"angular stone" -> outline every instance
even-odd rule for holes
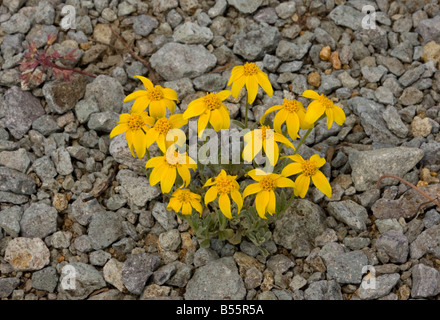
[[[344,200],[346,201],[333,202],[329,202],[327,209],[331,215],[335,217],[338,220],[345,223],[351,228],[359,232],[366,230],[366,221],[368,218],[368,214],[366,209],[355,202],[351,200]]]
[[[137,255],[131,255],[124,263],[122,270],[122,280],[127,289],[132,293],[138,295],[142,294],[145,287],[147,281],[153,273],[161,264],[161,260],[159,256],[154,255],[146,253],[142,253]]]
[[[43,241],[39,238],[31,238],[19,237],[11,240],[7,245],[4,257],[6,261],[10,263],[14,270],[19,271],[28,271],[39,270],[49,264],[50,260],[50,254],[49,250]]]
[[[13,87],[4,93],[3,98],[0,102],[0,114],[4,113],[5,119],[5,126],[16,139],[21,139],[28,131],[31,127],[33,121],[41,116],[45,114],[45,112],[41,105],[40,101],[31,94],[30,92],[24,91],[17,87]]]
[[[184,298],[191,300],[224,300],[222,299],[239,300],[244,299],[246,292],[243,280],[240,276],[236,265],[232,257],[225,257],[211,262],[204,266],[197,269],[192,278],[188,281]]]
[[[276,56],[283,61],[287,61],[300,60],[306,55],[312,45],[312,41],[314,36],[314,34],[310,32],[306,32],[301,36],[293,41],[293,42],[282,40],[279,43],[276,50]]]
[[[109,211],[100,211],[93,214],[88,230],[88,234],[90,239],[91,244],[94,250],[104,249],[113,243],[122,238],[125,234],[122,225],[121,217],[117,213]]]
[[[122,270],[124,263],[120,262],[112,257],[105,265],[103,269],[103,273],[105,281],[109,283],[115,287],[120,291],[124,291],[125,287],[122,281]]]
[[[100,110],[104,112],[105,111],[109,111],[117,113],[120,113],[122,108],[122,104],[125,97],[124,91],[122,86],[119,81],[109,76],[103,75],[96,77],[92,83],[87,84],[85,93],[84,98],[87,100],[93,96],[95,99]]]
[[[349,162],[352,169],[352,176],[355,188],[359,191],[364,191],[370,189],[375,188],[378,180],[383,174],[390,174],[402,177],[408,172],[423,158],[424,152],[418,148],[399,147],[393,148],[386,148],[367,151],[359,151],[353,150],[349,154]],[[387,178],[381,181],[381,186],[392,185],[399,183],[396,179]]]
[[[360,287],[357,292],[360,299],[364,300],[368,300],[377,299],[388,295],[391,291],[396,285],[400,279],[400,276],[397,272],[392,274],[388,274],[382,275],[374,279],[376,285],[372,286],[371,279],[367,280],[363,280]]]
[[[156,202],[154,205],[152,210],[152,214],[158,223],[166,230],[171,230],[177,227],[178,225],[174,212],[168,211],[165,204],[160,202]]]
[[[263,2],[263,0],[255,0],[251,1],[245,0],[228,0],[229,5],[233,6],[239,11],[242,13],[247,14],[255,12]]]
[[[395,263],[404,263],[407,261],[409,250],[409,246],[407,237],[400,232],[396,231],[389,231],[384,233],[377,239],[376,244],[376,248],[379,250],[383,250],[390,258],[390,262]]]
[[[421,21],[420,22],[416,29],[416,32],[420,34],[420,35],[423,39],[425,44],[431,41],[436,41],[434,42],[440,43],[440,16],[435,16],[434,18],[430,19],[425,19]]]
[[[361,22],[363,21],[364,15],[359,11],[349,6],[345,5],[340,5],[335,7],[330,13],[328,17],[333,20],[335,24],[345,27],[347,27],[355,31],[361,28]]]
[[[38,290],[42,290],[48,292],[54,292],[55,289],[57,285],[59,277],[55,268],[51,267],[47,267],[43,269],[32,274],[32,287]]]
[[[31,162],[26,150],[22,148],[19,149],[15,151],[6,151],[0,152],[0,165],[25,173],[27,170]]]
[[[29,238],[44,238],[49,235],[53,233],[57,230],[57,224],[58,212],[54,207],[50,206],[43,202],[37,202],[31,204],[24,212],[21,219],[20,224],[21,232],[22,236]]]
[[[129,204],[133,203],[135,205],[139,207],[144,207],[147,203],[155,198],[160,195],[160,189],[156,186],[151,186],[145,176],[139,176],[135,173],[130,170],[125,169],[119,171],[115,179],[120,183],[121,187],[121,194],[128,199]]]
[[[412,280],[411,298],[424,298],[428,297],[435,296],[440,292],[440,273],[435,269],[427,266],[423,264],[416,264],[412,269]]]
[[[150,61],[152,67],[166,80],[175,80],[186,77],[193,78],[203,75],[215,66],[218,59],[201,45],[190,45],[175,43],[167,43],[151,56]]]
[[[207,45],[213,38],[213,34],[211,30],[206,27],[202,27],[195,23],[191,22],[186,22],[179,26],[174,30],[173,37],[174,41],[186,44],[198,44]]]
[[[440,225],[436,225],[424,231],[411,243],[410,248],[410,253],[411,259],[419,259],[427,253],[431,253],[438,249],[440,245]]]
[[[343,300],[341,289],[340,285],[336,281],[332,280],[329,281],[325,280],[317,281],[311,283],[308,288],[304,292],[304,300]]]
[[[248,61],[253,61],[258,60],[263,58],[265,54],[271,52],[276,48],[281,37],[281,35],[277,28],[273,27],[265,26],[255,30],[252,30],[246,33],[243,32],[239,34],[235,42],[233,49],[234,53],[241,56]]]
[[[10,296],[13,292],[16,287],[20,284],[20,279],[15,277],[11,277],[7,278],[0,278],[0,298],[6,298]]]
[[[73,203],[71,213],[73,219],[83,226],[87,226],[90,222],[94,213],[99,212],[104,210],[104,209],[95,197],[94,199],[87,201],[82,201],[90,195],[82,193]]]
[[[133,23],[133,29],[135,33],[144,37],[148,36],[151,32],[159,26],[158,20],[154,18],[147,15],[141,14],[143,15],[136,16]]]
[[[360,251],[352,251],[350,252],[341,254],[335,257],[327,266],[327,276],[331,279],[335,280],[341,284],[357,284],[361,283],[362,279],[363,270],[364,266],[368,265],[368,260],[366,255]]]

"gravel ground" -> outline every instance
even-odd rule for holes
[[[71,0],[3,0],[0,12],[0,298],[17,300],[98,299],[244,299],[252,300],[379,299],[387,300],[438,299],[440,291],[440,215],[435,206],[414,190],[395,179],[384,179],[380,191],[375,184],[382,174],[394,174],[416,185],[433,197],[439,196],[440,144],[440,6],[436,0],[297,0],[291,1],[251,0]],[[213,238],[210,248],[200,248],[188,225],[166,210],[159,190],[149,185],[140,168],[146,161],[132,158],[123,134],[109,141],[109,133],[118,120],[118,115],[129,110],[132,103],[122,103],[125,96],[141,86],[133,75],[149,76],[149,70],[130,53],[111,31],[110,26],[121,35],[137,55],[150,63],[160,84],[177,91],[180,99],[179,110],[184,111],[188,103],[205,92],[225,90],[232,66],[253,60],[268,74],[275,91],[271,98],[260,91],[249,115],[249,120],[259,119],[267,108],[310,89],[326,94],[345,110],[347,119],[343,126],[334,125],[329,132],[324,121],[317,125],[301,148],[302,155],[317,153],[329,160],[323,170],[332,183],[333,196],[330,200],[312,187],[305,199],[299,199],[272,225],[273,239],[264,245],[271,255],[264,257],[255,245],[246,240],[236,246]],[[78,61],[69,64],[99,76],[95,79],[76,74],[68,85],[49,76],[38,86],[22,89],[18,65],[31,39],[43,48],[47,33],[59,33],[54,48],[65,54],[75,47]],[[63,31],[60,27],[61,10],[66,4],[76,8],[76,30]],[[227,105],[233,118],[244,119],[245,99],[228,98]],[[364,5],[375,7],[376,29],[364,29],[361,25]],[[116,175],[105,193],[97,199],[89,196],[98,192],[116,170]]]

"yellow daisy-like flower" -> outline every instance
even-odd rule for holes
[[[311,99],[315,100],[308,105],[305,117],[306,122],[311,124],[315,123],[325,112],[327,119],[327,125],[329,130],[333,123],[335,121],[338,125],[342,125],[345,121],[346,117],[344,111],[338,106],[337,106],[329,99],[323,94],[320,95],[314,91],[310,90],[305,90],[301,96]]]
[[[173,193],[166,210],[173,210],[177,213],[181,210],[183,215],[191,215],[194,208],[201,216],[203,209],[201,203],[201,196],[197,194],[193,193],[188,189],[181,189],[179,188]]]
[[[136,152],[136,154],[141,160],[144,156],[146,151],[147,146],[146,139],[146,134],[154,123],[154,119],[145,112],[139,113],[125,113],[120,115],[118,124],[110,133],[110,138],[125,132],[125,137],[133,157],[136,157],[133,148]]]
[[[204,130],[209,122],[217,133],[220,129],[228,129],[230,126],[230,120],[229,111],[222,101],[229,97],[231,93],[229,90],[224,90],[218,93],[207,93],[206,96],[196,99],[189,104],[183,115],[184,120],[194,117],[199,116],[198,125],[198,134],[201,138]]]
[[[283,105],[276,105],[268,109],[260,119],[260,123],[264,124],[265,117],[271,112],[278,111],[275,116],[273,124],[275,132],[282,134],[281,126],[286,123],[288,133],[290,137],[294,140],[298,138],[299,129],[307,129],[311,127],[310,125],[306,123],[304,119],[305,115],[305,109],[301,102],[294,100],[283,99]]]
[[[187,187],[191,180],[191,175],[189,169],[196,170],[197,168],[196,162],[187,155],[187,153],[180,153],[176,150],[170,147],[167,151],[166,155],[152,158],[148,160],[145,166],[147,168],[153,168],[149,178],[150,184],[153,186],[160,182],[162,194],[170,192],[175,183],[177,172],[182,179],[184,187]]]
[[[248,162],[252,162],[256,155],[263,149],[271,165],[275,166],[279,158],[279,148],[276,142],[280,142],[294,149],[295,149],[293,145],[286,137],[279,133],[275,132],[267,125],[263,125],[256,129],[245,134],[243,138],[246,145],[245,146],[242,155],[244,160]]]
[[[242,88],[246,85],[248,103],[252,104],[256,98],[258,91],[259,84],[265,92],[270,96],[274,95],[273,94],[273,89],[269,80],[267,74],[260,70],[258,66],[254,63],[250,62],[246,62],[243,66],[236,66],[232,69],[230,78],[228,84],[228,86],[232,85],[231,89],[233,98],[237,98]]]
[[[167,107],[171,113],[174,113],[175,107],[175,103],[174,101],[178,102],[177,93],[173,90],[169,88],[164,88],[159,85],[154,86],[152,82],[148,78],[141,76],[134,76],[141,80],[146,90],[139,90],[132,93],[127,96],[123,101],[124,103],[130,101],[135,100],[132,107],[131,112],[140,112],[144,111],[149,106],[149,112],[151,116],[157,119],[160,118],[165,117]]]
[[[218,201],[220,210],[227,218],[232,219],[231,206],[230,196],[237,206],[238,210],[237,212],[240,213],[243,205],[243,199],[239,191],[239,185],[235,178],[238,176],[232,176],[227,174],[223,168],[217,177],[208,179],[208,180],[203,187],[210,187],[206,193],[204,199],[206,205],[211,202],[215,200],[218,195]]]
[[[148,149],[154,142],[156,142],[161,151],[165,153],[168,146],[166,139],[168,132],[173,129],[178,129],[189,122],[183,118],[183,114],[175,114],[171,115],[169,119],[165,118],[165,117],[157,119],[153,126],[149,131],[146,137],[147,145]]]
[[[332,195],[331,185],[325,176],[318,168],[322,167],[326,163],[325,159],[316,154],[312,156],[309,160],[304,160],[300,155],[296,154],[297,155],[287,156],[287,157],[295,162],[289,164],[283,169],[281,174],[285,176],[289,176],[301,173],[296,179],[295,182],[296,187],[294,192],[296,197],[298,195],[302,198],[304,198],[309,188],[310,180],[312,180],[315,186],[324,194],[330,199]]]
[[[243,193],[243,199],[248,196],[256,193],[255,204],[256,209],[258,214],[262,219],[266,219],[265,214],[267,212],[272,215],[276,213],[276,198],[274,190],[277,188],[283,188],[288,187],[295,188],[295,183],[281,174],[267,173],[260,169],[253,169],[247,174],[254,180],[258,183],[251,184],[246,187]]]

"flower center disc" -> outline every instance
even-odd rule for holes
[[[157,87],[153,87],[155,88],[149,89],[147,94],[149,99],[153,101],[158,101],[164,98],[163,93],[161,89]]]
[[[325,108],[332,108],[334,105],[333,101],[332,101],[323,95],[322,94],[318,100]]]
[[[298,111],[299,109],[298,102],[295,100],[289,100],[285,99],[283,103],[283,106],[288,112],[293,113]]]
[[[168,165],[169,167],[174,168],[175,168],[183,163],[184,163],[184,155],[179,154],[178,151],[175,151],[171,154],[167,152],[167,153],[165,157],[165,161]]]
[[[213,110],[220,108],[221,104],[222,104],[220,99],[219,99],[215,93],[207,93],[207,94],[204,99],[205,104],[208,109],[212,111]]]
[[[262,189],[266,191],[270,191],[276,188],[275,181],[270,177],[265,177],[259,182]]]
[[[244,75],[247,76],[252,76],[257,74],[260,70],[256,64],[255,63],[251,63],[247,62],[244,66]]]
[[[218,193],[223,194],[228,194],[233,190],[234,186],[233,181],[230,179],[226,177],[218,177],[217,179],[217,183]]]
[[[156,125],[155,123],[154,127],[160,134],[166,134],[171,129],[171,125],[168,119],[164,118],[160,118],[162,119],[157,120]]]
[[[178,197],[178,201],[183,203],[188,202],[190,201],[191,197],[189,190],[182,190],[182,192],[180,193]]]
[[[131,114],[127,122],[127,124],[130,129],[131,130],[135,131],[136,130],[140,130],[144,125],[145,124],[141,116],[136,114]]]
[[[306,161],[302,163],[301,166],[303,173],[307,176],[313,176],[317,171],[317,169],[315,163],[309,160],[304,160]]]
[[[263,130],[261,132],[262,140],[271,139],[273,138],[273,133],[272,129],[268,126],[266,125],[264,125],[259,127],[259,129]]]

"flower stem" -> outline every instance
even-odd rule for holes
[[[146,151],[147,157],[147,161],[151,158],[149,149],[147,147]]]
[[[297,153],[299,149],[306,139],[313,129],[314,128],[310,128],[302,138],[299,143],[298,146],[297,146],[295,151],[294,154],[298,154]]]
[[[248,115],[249,105],[247,97],[246,96],[246,101],[245,116],[245,127],[247,130],[248,126]]]

